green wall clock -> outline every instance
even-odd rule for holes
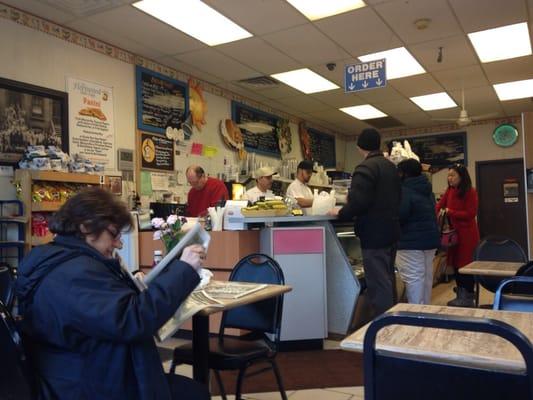
[[[518,131],[516,127],[511,124],[505,123],[498,126],[494,129],[492,137],[495,144],[502,147],[509,147],[516,143],[518,136]]]

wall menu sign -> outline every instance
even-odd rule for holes
[[[113,88],[69,77],[67,83],[69,98],[69,106],[70,150],[71,154],[79,154],[95,163],[104,164],[106,170],[115,170],[115,141],[113,95]]]
[[[467,166],[467,153],[466,132],[460,132],[456,133],[438,134],[434,135],[409,137],[394,139],[388,142],[389,152],[394,141],[401,141],[408,140],[413,152],[420,157],[420,162],[431,165],[431,171],[436,172],[442,169],[447,168],[455,162]]]
[[[244,148],[249,152],[259,153],[280,158],[281,154],[279,146],[277,130],[281,125],[281,118],[264,112],[237,102],[232,101],[232,119],[239,127],[243,136]]]
[[[141,135],[141,168],[144,169],[168,171],[174,171],[174,141],[161,136],[143,132]]]
[[[188,84],[168,77],[141,67],[137,65],[136,70],[137,124],[139,130],[152,132],[160,134],[165,134],[166,126],[178,126],[188,113],[189,104]]]
[[[307,128],[310,139],[310,150],[313,161],[316,161],[321,164],[326,168],[336,168],[336,155],[335,136],[321,132],[312,128]]]

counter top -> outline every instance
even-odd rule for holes
[[[309,222],[322,221],[337,220],[337,216],[322,215],[296,216],[288,215],[287,216],[267,217],[245,217],[243,222],[246,224],[251,223],[270,223],[293,222]]]

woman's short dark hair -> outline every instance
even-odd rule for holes
[[[406,177],[416,177],[421,175],[422,171],[422,167],[420,163],[415,159],[409,158],[411,159],[404,160],[400,162],[397,166],[398,170],[402,172],[405,178]]]
[[[448,168],[455,171],[460,177],[460,182],[458,186],[459,196],[460,198],[464,198],[465,194],[472,188],[472,182],[469,173],[467,169],[464,165],[460,164],[454,164]]]
[[[126,204],[109,191],[103,188],[97,187],[89,187],[82,190],[77,194],[71,198],[58,210],[52,218],[49,225],[50,231],[56,234],[67,235],[72,235],[83,237],[88,234],[100,235],[109,225],[113,225],[120,231],[131,229],[132,223],[131,215],[127,208]],[[87,232],[82,233],[80,226],[83,224]]]

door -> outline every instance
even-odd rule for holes
[[[528,254],[527,235],[527,223],[525,203],[524,170],[523,159],[510,159],[508,160],[482,161],[476,163],[476,176],[479,201],[478,216],[478,222],[481,238],[490,235],[499,235],[508,237],[519,243],[524,251]]]

